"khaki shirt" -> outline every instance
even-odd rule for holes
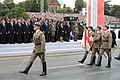
[[[100,48],[101,46],[101,33],[102,32],[98,31],[94,33],[93,42],[93,46],[91,47],[96,48]]]
[[[77,25],[73,25],[73,32],[75,33],[79,33],[78,26]]]
[[[112,35],[110,31],[105,31],[107,32],[103,32],[102,35],[102,41],[101,48],[104,49],[111,49],[112,41]]]
[[[43,32],[39,30],[38,30],[34,33],[33,38],[33,40],[35,45],[34,48],[34,52],[37,53],[45,52],[45,37]]]

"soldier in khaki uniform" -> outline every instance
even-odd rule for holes
[[[55,42],[55,38],[56,28],[55,22],[50,22],[50,28],[51,38],[51,42]]]
[[[100,32],[101,28],[101,27],[98,26],[96,29],[96,30],[93,37],[93,42],[91,48],[92,53],[90,63],[86,65],[91,66],[94,64],[95,64],[96,54],[97,52],[99,55],[99,51],[101,44],[101,30]]]
[[[110,68],[111,66],[111,51],[112,39],[112,35],[110,31],[108,29],[110,28],[107,26],[104,27],[104,32],[102,34],[102,41],[99,54],[98,58],[98,62],[97,62],[96,66],[99,66],[97,67],[101,66],[102,56],[104,53],[105,51],[107,54],[108,58],[108,62],[107,66],[104,67],[106,68]]]
[[[89,41],[93,39],[94,32],[93,31],[93,27],[89,26],[88,29],[88,33],[90,33],[89,37],[86,38],[88,38],[87,41],[88,42],[87,45],[89,46],[86,46],[86,50],[82,58],[82,60],[78,61],[78,62],[83,64],[86,59],[88,54],[90,50],[89,49],[91,46],[91,44],[89,44]]]
[[[39,23],[35,23],[34,26],[34,30],[36,31],[33,36],[33,40],[35,45],[33,51],[32,55],[31,56],[27,66],[26,67],[24,71],[18,71],[21,73],[28,74],[29,71],[34,61],[37,57],[38,55],[39,57],[40,58],[42,62],[43,70],[42,74],[40,74],[40,76],[44,76],[47,75],[47,70],[45,56],[45,38],[44,33],[40,31],[40,24]]]
[[[73,29],[74,41],[77,41],[77,37],[79,32],[77,23],[76,22],[73,26],[72,31]]]

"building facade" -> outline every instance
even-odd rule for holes
[[[57,9],[58,11],[61,7],[61,4],[57,1],[59,0],[48,0],[48,11],[51,12],[57,12]]]

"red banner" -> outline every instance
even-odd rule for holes
[[[87,13],[88,21],[87,25],[90,26],[91,26],[91,0],[88,0],[87,9]]]
[[[98,0],[98,18],[97,25],[102,27],[102,32],[104,30],[103,26],[104,28],[104,0]]]

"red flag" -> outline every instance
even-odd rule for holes
[[[90,47],[91,45],[92,47],[93,38],[91,34],[91,32],[86,33],[88,34],[87,37],[87,41]]]
[[[85,27],[84,30],[82,40],[82,47],[85,48],[92,46],[93,40],[93,38],[91,34],[91,31],[88,31]],[[88,44],[88,45],[87,46],[87,44]]]

